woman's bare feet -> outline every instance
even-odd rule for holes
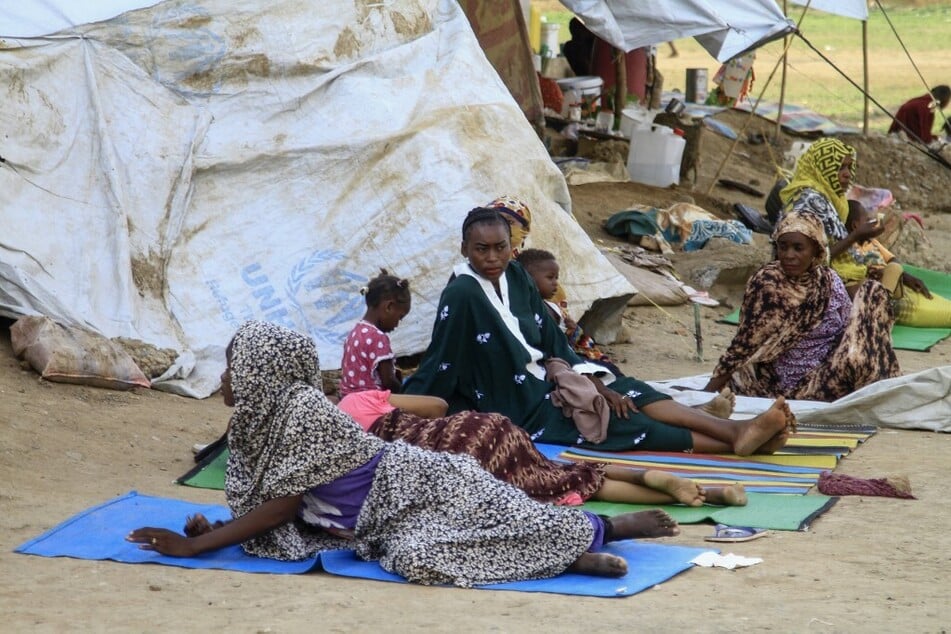
[[[744,486],[739,483],[723,487],[704,487],[707,503],[725,506],[746,506],[748,501]]]
[[[790,433],[789,427],[784,427],[781,431],[777,433],[757,449],[754,453],[760,455],[767,455],[775,453],[784,447],[788,441]]]
[[[747,456],[751,455],[784,430],[787,425],[787,415],[789,411],[784,398],[780,395],[769,409],[752,419],[743,423],[743,427],[739,432],[733,444],[734,454],[741,456]]]
[[[664,493],[672,497],[679,502],[689,506],[701,506],[704,502],[704,489],[691,480],[661,471],[655,470],[646,470],[643,475],[645,485],[650,488]]]
[[[724,387],[713,399],[696,407],[716,417],[727,419],[732,415],[735,405],[736,398],[730,387]]]
[[[786,426],[763,444],[754,452],[757,454],[771,454],[783,448],[788,441],[790,435],[796,431],[797,420],[787,403],[783,402],[781,408],[785,414]]]
[[[660,509],[620,514],[606,519],[606,532],[605,541],[616,541],[625,539],[675,536],[680,534],[680,530],[676,521],[664,511]]]
[[[618,556],[605,553],[597,553],[585,552],[572,564],[568,567],[568,571],[579,574],[607,577],[620,577],[625,575],[628,570],[627,562],[622,558]]]

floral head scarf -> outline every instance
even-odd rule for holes
[[[791,212],[784,216],[774,230],[771,238],[774,243],[781,236],[788,233],[798,232],[813,240],[819,247],[819,254],[814,260],[812,268],[829,263],[829,256],[828,239],[821,221],[815,216],[809,213]]]
[[[855,174],[857,158],[855,149],[835,138],[823,138],[813,143],[799,159],[793,176],[788,185],[781,190],[780,196],[785,206],[803,189],[810,188],[819,192],[833,204],[842,222],[848,217],[848,207],[846,193],[842,188],[838,178],[838,172],[846,158],[852,158],[851,171],[853,179]]]
[[[230,370],[235,405],[228,432],[229,457],[225,481],[225,493],[234,516],[241,516],[269,499],[300,494],[314,487],[331,481],[365,463],[383,448],[384,442],[367,434],[349,417],[328,401],[323,393],[316,347],[307,336],[268,322],[250,321],[240,327],[231,344]],[[313,552],[314,543],[293,524],[286,524],[244,544],[245,550],[254,554],[285,559],[299,559]]]
[[[525,203],[515,197],[503,195],[490,202],[486,207],[497,208],[511,226],[511,242],[513,249],[512,257],[516,257],[524,246],[524,242],[531,230],[531,211]]]

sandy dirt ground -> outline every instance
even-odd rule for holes
[[[845,496],[805,532],[778,532],[754,542],[726,546],[723,551],[764,558],[763,564],[733,571],[697,568],[631,598],[607,599],[412,586],[338,578],[321,573],[294,576],[258,575],[15,555],[12,549],[79,511],[128,491],[221,504],[223,493],[178,486],[172,481],[191,466],[191,445],[211,441],[223,432],[229,413],[217,397],[198,401],[142,389],[123,392],[45,382],[13,357],[6,322],[0,330],[0,585],[0,609],[4,631],[124,631],[151,632],[227,630],[239,632],[358,631],[576,631],[594,628],[604,631],[944,632],[951,627],[948,589],[951,584],[951,545],[945,532],[951,521],[946,492],[951,437],[937,433],[882,430],[840,463],[839,472],[864,477],[907,474],[917,500]],[[704,362],[695,361],[692,308],[631,307],[624,316],[628,341],[607,346],[625,370],[647,380],[680,377],[709,371],[734,330],[714,321],[730,307],[703,308]],[[630,184],[573,187],[576,216],[594,238],[608,241],[599,224],[610,214],[638,202],[661,206],[688,198],[708,208],[725,208],[724,202],[763,202],[720,188],[705,196],[723,141],[709,141],[698,186],[658,190]],[[951,244],[947,173],[935,172],[931,193],[902,208],[923,213],[930,241],[920,252],[941,261]],[[731,162],[723,176],[768,187],[769,171],[760,146],[742,146],[743,159]],[[927,353],[898,352],[905,372],[951,363],[951,342],[944,341]],[[657,541],[701,547],[711,525],[688,525],[680,536]],[[906,158],[879,156],[893,173]],[[723,289],[722,300],[736,302],[740,289]],[[860,166],[860,183],[888,187],[888,183],[865,180]],[[901,255],[912,263],[917,252]]]

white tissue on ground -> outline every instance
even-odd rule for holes
[[[746,567],[761,563],[764,559],[756,557],[747,557],[736,555],[732,553],[724,555],[719,554],[714,551],[706,551],[693,559],[689,562],[698,566],[705,567],[720,567],[730,569],[734,569],[738,567]]]

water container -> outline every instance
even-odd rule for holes
[[[553,58],[558,56],[560,51],[559,39],[560,31],[560,24],[554,23],[541,23],[541,44],[540,53],[543,58]]]
[[[664,126],[653,126],[649,129],[636,129],[632,131],[627,166],[631,181],[658,187],[668,187],[679,182],[679,176],[682,157],[686,143],[683,137],[675,134],[671,128]]]

